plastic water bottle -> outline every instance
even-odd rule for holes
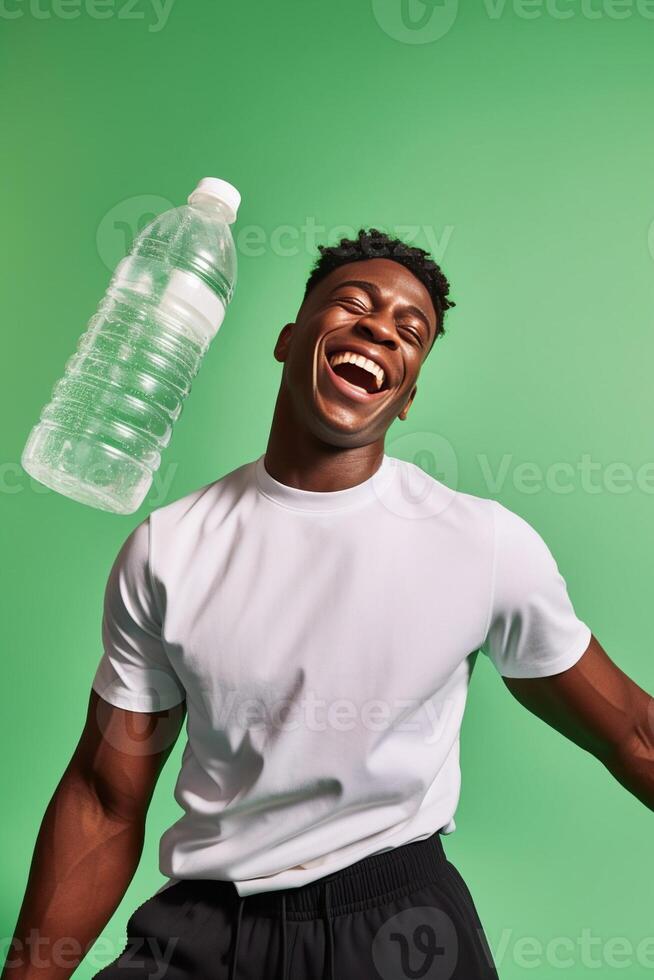
[[[231,184],[216,178],[204,178],[190,195],[187,204],[161,214],[137,236],[127,256],[117,266],[104,297],[90,321],[40,417],[29,436],[21,460],[23,468],[39,482],[75,500],[108,511],[126,515],[135,511],[144,499],[202,359],[221,324],[236,285],[236,253],[229,225],[235,220],[241,196]]]

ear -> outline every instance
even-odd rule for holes
[[[274,356],[277,361],[282,362],[286,360],[289,345],[291,340],[292,330],[294,323],[287,323],[282,329],[279,335],[274,348]]]
[[[398,416],[400,420],[404,421],[408,415],[409,409],[417,392],[417,386],[414,386],[408,401]]]

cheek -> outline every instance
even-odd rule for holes
[[[331,332],[343,326],[343,319],[322,314],[321,319],[309,320],[302,325],[301,332],[294,337],[293,342],[289,350],[289,364],[295,372],[310,372],[314,358],[318,356],[318,348],[322,347],[325,340]]]
[[[322,312],[313,319],[309,320],[305,325],[316,341],[317,340],[337,329],[344,329],[356,322],[356,317],[341,307],[335,306]]]
[[[316,344],[317,338],[313,336],[308,331],[300,337],[296,337],[288,352],[287,362],[286,367],[289,374],[294,380],[300,381],[304,378],[310,379],[314,357],[316,356]]]
[[[407,353],[405,358],[406,378],[410,378],[413,383],[417,380],[422,364],[422,353],[414,350]]]

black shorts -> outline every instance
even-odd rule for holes
[[[119,957],[95,975],[95,980],[299,980],[483,980],[498,977],[486,937],[469,890],[459,872],[446,858],[438,831],[432,837],[377,854],[303,886],[240,897],[232,882],[204,879],[185,879],[154,895],[134,912],[127,923],[127,945]]]

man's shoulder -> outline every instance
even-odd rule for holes
[[[392,465],[396,468],[397,477],[393,484],[395,496],[403,501],[407,509],[413,511],[418,516],[434,516],[469,527],[480,523],[486,526],[494,522],[494,510],[499,504],[493,499],[456,488],[457,467],[446,460],[439,460],[430,453],[426,461],[429,468],[408,460],[392,457]]]
[[[448,528],[462,544],[466,539],[475,547],[487,545],[494,551],[510,556],[510,560],[523,562],[526,558],[548,562],[549,549],[540,532],[530,521],[495,498],[486,497],[452,487],[415,463],[393,458],[393,464],[399,468],[398,478],[394,483],[395,508],[404,507],[407,517],[437,517],[434,527],[439,529]],[[457,473],[453,470],[445,475],[452,483]]]
[[[252,482],[253,468],[257,460],[249,460],[209,482],[191,490],[177,498],[152,510],[150,516],[151,523],[159,528],[173,527],[189,520],[194,523],[204,518],[223,502],[232,502],[243,494]]]

